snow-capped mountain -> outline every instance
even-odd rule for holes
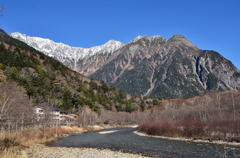
[[[114,85],[127,93],[137,96],[164,97],[171,98],[184,98],[196,96],[209,92],[240,89],[240,72],[233,64],[218,53],[214,51],[202,50],[196,46],[183,36],[179,35],[175,35],[168,39],[158,36],[138,36],[129,43],[125,44],[117,41],[110,41],[103,45],[90,48],[81,48],[73,47],[60,43],[56,43],[50,40],[37,37],[31,37],[18,33],[14,33],[10,35],[24,42],[36,49],[58,60],[70,68],[85,75],[94,79]]]
[[[45,54],[58,60],[73,70],[81,72],[82,71],[78,69],[78,67],[77,63],[81,60],[82,61],[92,57],[96,55],[107,56],[108,56],[123,46],[124,46],[124,43],[118,41],[112,40],[110,40],[106,43],[102,45],[89,48],[73,47],[70,46],[62,43],[58,43],[51,40],[38,37],[33,37],[17,32],[14,33],[10,34],[13,38],[15,38],[24,42],[30,46],[44,53]]]

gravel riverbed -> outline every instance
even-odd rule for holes
[[[27,153],[28,157],[31,158],[147,158],[147,157],[135,154],[123,153],[121,152],[108,150],[104,149],[105,150],[86,148],[74,148],[54,147],[48,147],[44,145],[35,145],[35,146],[25,149],[25,153]]]

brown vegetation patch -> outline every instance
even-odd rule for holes
[[[45,144],[55,140],[61,137],[77,133],[80,133],[88,131],[104,129],[100,126],[88,126],[80,128],[81,127],[73,126],[59,126],[61,127],[46,128],[46,129],[39,127],[28,128],[20,130],[19,131],[10,133],[6,131],[1,132],[0,135],[0,157],[3,158],[27,158],[27,154],[23,153],[21,149],[32,146],[36,144]]]
[[[158,120],[154,121],[149,121],[144,123],[139,126],[139,130],[146,133],[151,135],[170,136],[179,137],[196,138],[200,138],[212,140],[220,140],[231,141],[240,142],[240,121],[210,121],[190,120],[172,121],[166,120]]]

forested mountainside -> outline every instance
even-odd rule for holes
[[[130,112],[139,109],[140,99],[126,94],[114,87],[88,78],[76,72],[71,70],[58,61],[52,58],[47,56],[24,43],[11,37],[2,30],[0,32],[0,76],[1,84],[13,82],[23,89],[21,93],[25,93],[34,105],[43,105],[56,106],[66,110],[71,110],[76,109],[82,106],[89,106],[92,110],[97,111],[104,109],[116,111],[125,111]]]

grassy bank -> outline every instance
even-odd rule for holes
[[[149,121],[139,125],[139,130],[150,135],[155,135],[171,137],[181,137],[197,139],[206,139],[211,141],[214,140],[219,140],[233,142],[240,142],[240,121],[209,121],[191,120],[177,121],[161,120],[158,120],[154,121]]]
[[[22,149],[32,146],[36,144],[44,144],[55,140],[59,138],[67,135],[71,135],[77,133],[82,133],[87,131],[96,130],[102,129],[104,127],[96,126],[89,126],[81,128],[80,127],[72,126],[73,127],[65,126],[62,126],[58,127],[44,129],[39,127],[29,128],[23,129],[16,132],[10,133],[3,131],[0,134],[0,157],[3,158],[27,158],[27,154],[22,152]]]

